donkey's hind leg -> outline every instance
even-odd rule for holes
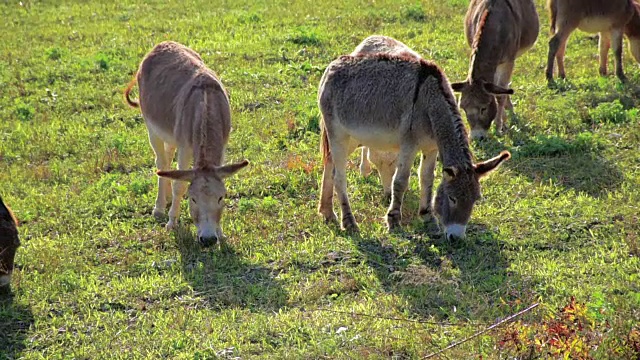
[[[335,189],[340,203],[342,214],[342,227],[349,232],[358,232],[359,230],[354,216],[351,209],[347,193],[346,167],[348,156],[357,148],[357,143],[347,136],[338,136],[335,133],[329,142],[334,166],[333,177]]]
[[[365,177],[369,175],[371,172],[371,167],[369,159],[369,153],[370,149],[367,147],[362,146],[361,151],[361,157],[360,166],[359,168],[361,176]]]
[[[400,226],[402,214],[401,213],[403,197],[408,187],[410,173],[414,158],[415,158],[417,151],[416,146],[405,144],[402,147],[397,159],[397,168],[393,180],[392,198],[390,206],[387,213],[387,225],[390,231]]]
[[[324,163],[323,173],[318,211],[325,219],[326,222],[331,223],[337,223],[337,217],[333,209],[334,185],[334,164],[331,156],[326,157],[328,158],[323,159]]]
[[[174,180],[172,191],[172,203],[169,212],[169,220],[165,227],[168,230],[174,229],[178,223],[180,212],[180,207],[181,201],[187,189],[188,184],[182,181]],[[192,158],[192,151],[187,147],[179,147],[178,152],[178,170],[185,170],[189,169]]]
[[[165,149],[165,144],[163,140],[152,132],[149,130],[149,142],[156,156],[155,163],[158,170],[164,170],[162,171],[170,170],[171,162],[171,158],[167,156]],[[167,201],[168,191],[171,187],[170,180],[163,177],[158,177],[158,193],[152,215],[158,219],[164,217]]]
[[[505,110],[507,103],[511,104],[510,95],[497,95],[498,105],[498,109],[495,120],[496,122],[496,130],[497,134],[501,135],[507,130],[508,126],[506,125],[507,115]],[[494,83],[502,87],[507,88],[511,80],[513,70],[515,65],[514,61],[509,61],[498,66],[494,80]]]

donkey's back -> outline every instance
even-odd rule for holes
[[[148,127],[166,142],[176,145],[186,143],[192,145],[191,137],[193,130],[199,128],[197,110],[199,105],[202,101],[202,91],[207,88],[226,94],[215,73],[205,65],[198,53],[183,45],[169,40],[156,45],[147,55],[141,64],[137,76],[140,95],[140,106]],[[230,122],[227,116],[217,117],[218,121]],[[228,106],[228,102],[223,100],[223,104],[214,104],[220,106]]]
[[[429,72],[438,71],[436,67],[423,60],[405,56],[396,56],[384,53],[367,56],[343,56],[331,63],[325,72],[319,88],[319,103],[323,113],[329,113],[333,116],[324,119],[333,122],[325,124],[329,128],[336,128],[340,133],[354,138],[362,145],[382,150],[399,150],[400,144],[410,139],[417,140],[426,136],[431,137],[431,129],[427,122],[423,121],[419,124],[415,124],[416,117],[414,104],[418,97],[418,91]]]

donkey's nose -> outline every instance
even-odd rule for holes
[[[0,275],[0,288],[7,287],[10,285],[11,277],[11,272],[10,272],[7,274]]]
[[[465,235],[466,226],[461,224],[451,224],[447,226],[445,231],[446,237],[449,241],[464,239]]]
[[[475,140],[480,141],[484,140],[487,136],[487,132],[485,130],[481,129],[472,129],[471,132],[471,139]]]
[[[214,235],[215,236],[206,237],[202,237],[202,236],[198,238],[199,241],[202,246],[207,247],[215,245],[218,241],[218,237]]]

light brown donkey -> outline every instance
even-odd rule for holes
[[[4,203],[0,196],[0,289],[9,285],[14,266],[14,259],[17,249],[20,245],[17,228],[17,222],[12,212]]]
[[[607,59],[609,49],[613,43],[616,76],[622,81],[626,80],[622,66],[623,34],[628,36],[630,49],[636,61],[640,62],[640,6],[632,0],[548,0],[547,5],[550,15],[551,28],[553,35],[549,42],[549,49],[546,73],[546,77],[549,82],[553,82],[554,60],[558,62],[558,77],[565,78],[564,58],[567,41],[570,34],[576,29],[591,33],[599,32],[599,57],[600,63],[599,72],[602,76],[607,74]]]
[[[454,91],[461,92],[460,105],[464,110],[470,125],[472,138],[483,138],[490,128],[492,120],[496,120],[496,132],[500,134],[507,129],[505,107],[513,108],[509,97],[514,92],[509,87],[516,58],[532,47],[537,38],[539,30],[539,19],[533,0],[472,0],[465,17],[465,32],[468,44],[472,47],[469,74],[466,81],[452,84]]]
[[[421,196],[419,213],[427,220],[431,218],[432,210],[431,200],[436,159],[439,152],[443,163],[443,179],[436,193],[433,209],[448,238],[463,236],[474,204],[480,195],[479,179],[490,172],[510,156],[506,151],[486,162],[473,164],[465,127],[461,120],[449,82],[440,69],[433,63],[410,56],[382,53],[368,56],[342,56],[328,66],[320,82],[318,100],[322,115],[321,130],[321,148],[324,166],[319,211],[327,221],[338,221],[333,209],[334,187],[342,208],[342,227],[350,231],[359,230],[351,210],[346,190],[346,163],[348,155],[361,145],[382,151],[399,152],[393,183],[391,203],[387,213],[387,224],[390,229],[400,226],[403,196],[407,188],[411,167],[418,150],[423,154],[420,171]]]
[[[228,97],[226,91],[213,71],[206,67],[201,58],[196,52],[178,43],[168,41],[156,45],[141,62],[136,78],[139,86],[140,98],[139,104],[131,100],[129,94],[136,80],[131,82],[125,92],[126,101],[133,107],[140,106],[148,131],[150,143],[156,155],[156,165],[159,169],[158,194],[153,212],[156,217],[163,217],[171,185],[169,179],[173,179],[172,200],[167,229],[173,229],[178,223],[181,200],[187,189],[185,182],[189,182],[190,213],[197,228],[197,237],[203,246],[215,244],[222,235],[220,223],[226,191],[223,180],[248,165],[248,161],[222,166],[224,152],[231,126],[231,115]],[[178,170],[169,170],[177,146],[178,152]],[[193,169],[188,169],[194,158],[196,163]]]

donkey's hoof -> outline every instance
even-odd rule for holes
[[[359,229],[356,222],[354,217],[350,215],[350,217],[343,218],[342,223],[342,228],[346,231],[350,233],[358,233]]]
[[[392,213],[388,213],[386,218],[387,226],[389,231],[393,231],[399,229],[401,224],[401,216],[400,212],[396,212]]]
[[[160,209],[156,208],[155,207],[152,213],[152,214],[157,220],[161,220],[166,217],[165,212]]]
[[[320,212],[320,213],[323,217],[326,224],[338,224],[338,220],[336,214],[332,211],[331,211],[327,213],[325,212]]]
[[[178,223],[176,219],[169,219],[169,220],[164,228],[168,231],[174,230],[177,227]]]

